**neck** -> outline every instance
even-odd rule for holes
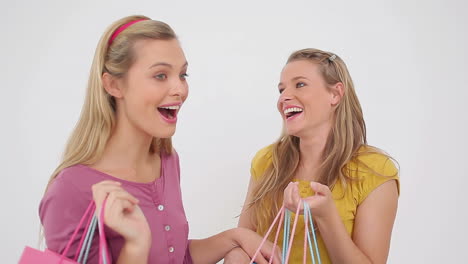
[[[331,126],[330,124],[326,124],[321,127],[316,129],[315,129],[307,134],[300,136],[300,142],[299,146],[300,150],[300,166],[307,170],[317,170],[320,166],[323,159],[323,152],[330,132]]]
[[[114,169],[120,168],[133,171],[139,171],[140,169],[154,160],[154,154],[150,152],[150,148],[153,137],[130,124],[127,119],[121,118],[117,121],[116,126],[107,144],[101,159],[95,166]]]

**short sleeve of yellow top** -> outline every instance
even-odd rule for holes
[[[364,166],[359,166],[354,162],[349,163],[350,169],[356,173],[352,176],[360,180],[358,180],[347,183],[346,192],[343,193],[344,188],[338,181],[332,189],[332,194],[337,208],[344,224],[350,236],[352,235],[354,225],[354,221],[357,211],[358,206],[364,201],[369,194],[379,186],[384,183],[391,180],[396,180],[399,193],[399,178],[394,163],[385,156],[381,154],[374,153],[368,154],[366,153],[359,156],[359,160],[378,174],[372,172]],[[252,161],[251,174],[254,180],[259,180],[271,163],[272,145],[259,150]],[[302,263],[303,259],[304,235],[304,222],[303,217],[299,217],[292,248],[290,259],[289,263]],[[320,258],[322,264],[331,263],[324,243],[318,230],[316,230],[317,239],[319,247]],[[300,182],[299,187],[302,197],[312,196],[313,192],[310,188],[307,182]],[[282,235],[280,235],[278,245],[282,246],[283,240]],[[310,256],[307,256],[307,263],[312,263]],[[291,213],[291,222],[293,222],[295,214]],[[358,152],[364,152],[362,147]]]

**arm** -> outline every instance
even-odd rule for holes
[[[194,264],[205,263],[215,263],[222,259],[229,251],[239,246],[232,238],[235,234],[235,229],[230,229],[232,230],[225,231],[221,233],[205,239],[196,240],[192,240],[190,244],[190,250],[192,259]]]
[[[221,260],[227,253],[236,248],[240,247],[252,258],[261,242],[262,237],[250,230],[245,228],[236,228],[234,229],[228,230],[221,233],[205,239],[196,240],[192,240],[190,244],[190,250],[192,258],[194,264],[202,264],[215,263]],[[255,259],[256,263],[260,264],[264,264],[268,263],[269,258],[272,254],[273,248],[271,243],[265,243],[261,250],[260,254]],[[279,255],[279,251],[275,248],[273,263],[280,263]]]
[[[317,219],[317,223],[319,227],[321,234],[333,263],[386,263],[390,244],[391,234],[395,217],[396,217],[398,194],[395,181],[393,180],[383,184],[373,191],[359,207],[356,215],[353,236],[351,240],[336,210],[327,217]]]
[[[357,213],[355,221],[353,237],[354,242],[370,260],[371,263],[385,263],[387,259],[390,246],[391,235],[396,215],[398,203],[398,193],[395,180],[391,180],[383,184],[373,191],[359,207]]]

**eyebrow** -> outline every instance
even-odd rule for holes
[[[165,66],[170,68],[174,68],[173,67],[170,63],[162,62],[158,62],[153,64],[149,67],[149,69],[154,67],[161,66]],[[185,62],[183,66],[181,67],[184,68],[188,66],[188,62]]]
[[[310,80],[306,77],[302,76],[297,76],[293,78],[292,77],[291,81],[295,81],[299,79],[303,79]],[[278,86],[282,86],[284,84],[280,82],[278,85]]]

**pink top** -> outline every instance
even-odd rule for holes
[[[189,228],[183,207],[180,186],[180,174],[179,159],[175,150],[171,155],[161,154],[161,177],[150,183],[138,183],[125,181],[83,165],[77,165],[64,169],[53,182],[41,202],[39,208],[39,215],[44,228],[45,237],[48,248],[56,252],[62,252],[90,202],[92,198],[91,185],[104,180],[120,181],[124,189],[139,199],[141,208],[149,224],[152,234],[152,243],[148,263],[155,264],[181,263],[188,264],[192,263],[188,245],[189,245],[188,236]],[[116,262],[124,242],[123,237],[106,227],[106,236],[111,257],[112,263]],[[98,263],[98,235],[96,231],[87,263],[91,264]],[[73,258],[81,237],[84,232],[84,228],[79,232],[68,253],[68,258]]]

